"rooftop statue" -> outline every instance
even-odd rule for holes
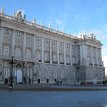
[[[25,13],[24,15],[23,12],[24,11],[20,10],[18,11],[17,11],[15,16],[17,20],[17,21],[24,22],[24,21],[26,17]]]

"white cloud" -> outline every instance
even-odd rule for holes
[[[56,20],[56,24],[59,25],[61,25],[63,23],[62,20],[57,18]]]

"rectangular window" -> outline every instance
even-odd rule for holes
[[[72,64],[76,64],[76,57],[74,56],[72,56]]]
[[[21,57],[21,49],[20,48],[16,48],[16,52],[15,50],[16,54],[16,57],[19,58]]]
[[[4,68],[4,77],[9,77],[10,71],[9,73],[9,68],[5,67],[7,68]]]
[[[9,28],[5,28],[5,34],[9,34]]]
[[[39,49],[36,53],[36,61],[37,59],[40,63],[41,61],[41,51]]]
[[[26,54],[28,59],[31,59],[31,49],[27,49],[27,54]]]
[[[21,35],[21,32],[20,31],[16,31],[17,38],[18,36],[20,39]]]
[[[49,62],[50,61],[49,57],[50,59],[49,55],[50,56],[49,52],[45,52],[44,55],[44,60],[45,62]]]
[[[4,50],[3,55],[5,56],[9,56],[9,46],[4,46]]]

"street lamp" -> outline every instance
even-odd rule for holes
[[[11,65],[10,78],[10,86],[14,87],[13,86],[13,67],[14,61],[14,57],[12,55],[10,63]]]
[[[77,70],[76,71],[76,80],[78,84],[79,82],[79,74],[80,64],[80,60],[78,60],[78,63],[74,65]]]

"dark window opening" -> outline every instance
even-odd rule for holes
[[[48,82],[46,83],[49,83],[49,79],[45,80]]]
[[[38,79],[38,83],[40,83],[40,79]]]
[[[5,84],[8,84],[8,79],[5,79]]]

